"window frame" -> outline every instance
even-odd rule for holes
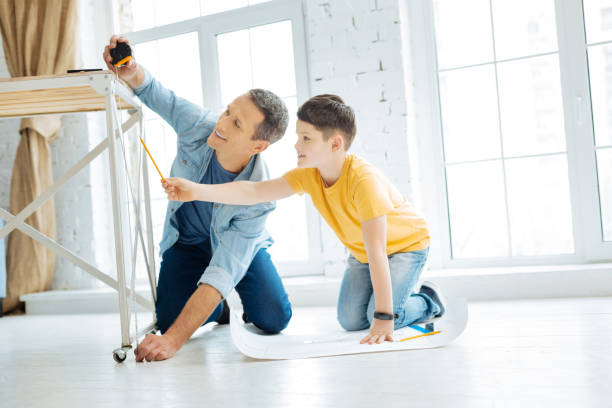
[[[426,216],[432,232],[432,245],[436,250],[430,252],[430,266],[437,269],[456,268],[572,264],[612,261],[612,242],[603,241],[603,234],[597,174],[585,28],[582,0],[555,0],[555,10],[565,132],[574,247],[574,254],[538,256],[518,256],[454,259],[451,255],[451,235],[442,128],[433,0],[407,2],[407,12],[410,25],[409,34],[412,39],[410,49],[414,82],[415,114],[415,128],[421,152],[422,192]]]
[[[306,40],[302,0],[276,0],[235,9],[182,21],[123,34],[134,45],[190,33],[198,33],[203,105],[217,111],[222,110],[220,81],[216,35],[289,20],[292,25],[294,60],[296,84],[296,94],[298,106],[310,98],[309,77],[309,67],[306,50]],[[321,238],[321,221],[310,200],[306,199],[306,222],[308,234],[308,260],[275,262],[281,277],[324,274],[324,263]]]

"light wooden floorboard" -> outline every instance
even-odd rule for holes
[[[259,361],[246,358],[232,345],[228,327],[211,325],[199,330],[174,358],[163,362],[135,363],[132,354],[124,364],[116,364],[110,355],[120,340],[118,315],[18,316],[0,318],[0,407],[148,407],[154,406],[243,407],[606,407],[612,406],[612,298],[559,299],[471,303],[467,331],[453,344],[439,349],[378,353],[288,361]],[[333,308],[306,308],[295,310],[290,330],[294,332],[322,331],[335,325]],[[139,323],[144,325],[146,318],[141,316]]]

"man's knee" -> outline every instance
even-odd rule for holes
[[[286,328],[289,323],[292,316],[292,310],[291,305],[288,300],[285,302],[277,302],[273,305],[266,305],[266,308],[253,316],[247,315],[248,318],[255,326],[269,334],[277,334]]]
[[[156,308],[156,323],[157,327],[163,335],[167,331],[174,322],[179,313],[166,305],[162,304],[158,301]]]
[[[173,320],[171,321],[166,315],[162,314],[160,314],[157,310],[156,314],[156,318],[157,322],[156,325],[159,330],[160,330],[161,334],[164,334],[169,328],[173,322]]]

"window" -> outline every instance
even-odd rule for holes
[[[413,34],[422,40],[414,57],[415,71],[423,76],[417,79],[417,95],[426,95],[431,104],[422,108],[419,131],[435,137],[428,144],[435,169],[427,168],[430,182],[444,187],[428,195],[429,219],[434,219],[434,241],[440,249],[436,266],[512,265],[577,262],[612,259],[611,183],[612,103],[612,80],[606,70],[612,54],[612,1],[584,0],[584,18],[581,0],[523,0],[510,2],[503,0],[431,0],[426,2],[412,2],[409,12],[414,23]]]
[[[269,168],[271,177],[280,177],[287,171],[295,166],[296,158],[293,146],[296,140],[295,129],[297,106],[297,95],[295,77],[291,20],[286,20],[281,22],[235,31],[218,35],[217,40],[222,106],[226,106],[236,97],[249,88],[262,88],[270,90],[280,96],[286,104],[290,113],[290,122],[285,136],[263,153]],[[296,195],[277,203],[277,208],[269,217],[267,227],[274,236],[286,239],[277,239],[270,252],[276,261],[307,261],[309,256],[307,225],[306,218],[294,214],[306,214],[306,204],[305,197]]]
[[[595,137],[595,152],[597,164],[597,174],[601,221],[604,241],[612,241],[612,73],[612,1],[598,0],[584,0],[584,9],[590,85],[594,133]]]
[[[220,1],[195,0],[179,2],[182,6],[178,8],[175,2],[169,9],[163,1],[150,2],[133,1],[134,27],[140,29],[126,35],[135,46],[135,54],[138,61],[149,69],[157,79],[180,96],[207,107],[220,114],[233,99],[252,88],[264,88],[273,91],[286,102],[291,120],[285,136],[263,153],[272,177],[278,177],[295,166],[295,117],[298,104],[308,98],[305,51],[301,6],[299,1]],[[323,272],[319,239],[319,221],[311,204],[303,197],[295,196],[277,203],[277,209],[268,217],[267,228],[276,241],[269,251],[283,276]],[[158,116],[146,108],[146,122],[147,142],[162,171],[168,174],[176,151],[176,133]],[[153,188],[152,195],[154,239],[157,245],[161,238],[167,201],[163,192]],[[164,55],[179,55],[181,59],[168,61]],[[150,180],[157,180],[156,172],[150,165]]]
[[[133,30],[138,31],[196,18],[200,16],[205,16],[263,3],[271,0],[177,0],[173,1],[163,0],[132,0],[131,3],[133,19]]]

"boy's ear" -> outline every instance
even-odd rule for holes
[[[268,148],[270,144],[268,141],[262,140],[257,140],[252,150],[253,154],[257,154],[262,152]]]
[[[343,137],[338,133],[336,131],[331,138],[332,142],[332,152],[335,152],[339,150],[339,149],[343,149],[344,141]]]

